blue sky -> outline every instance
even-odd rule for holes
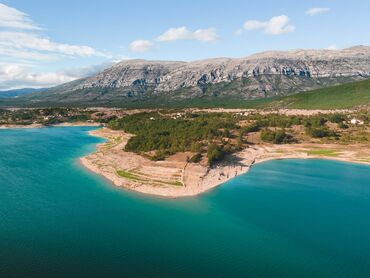
[[[98,1],[56,0],[52,1],[38,0],[0,0],[0,89],[49,86],[69,81],[95,72],[115,61],[134,58],[165,60],[194,60],[215,57],[240,57],[266,50],[286,50],[300,48],[325,48],[338,49],[360,44],[370,45],[370,36],[369,1],[341,1],[337,0],[311,1],[218,1],[214,0],[192,1],[124,1],[112,0]]]

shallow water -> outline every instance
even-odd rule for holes
[[[169,200],[146,196],[114,187],[102,178],[89,172],[79,165],[77,157],[92,151],[100,139],[88,136],[86,127],[62,127],[54,128],[19,130],[0,130],[0,277],[353,277],[368,277],[370,272],[370,167],[360,165],[320,160],[296,160],[272,161],[257,165],[247,174],[240,176],[213,190],[197,197]]]

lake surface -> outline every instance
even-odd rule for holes
[[[370,277],[370,167],[359,165],[320,160],[296,160],[272,161],[257,165],[247,174],[240,176],[213,190],[197,197],[169,200],[146,196],[114,187],[102,178],[87,171],[78,164],[78,157],[91,152],[101,140],[87,135],[88,127],[63,127],[25,130],[0,130],[0,277],[236,277]]]

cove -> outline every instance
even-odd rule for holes
[[[271,161],[256,165],[249,172],[197,197],[167,200],[135,193],[113,186],[103,178],[87,171],[78,163],[78,158],[92,151],[101,140],[86,133],[93,128],[81,127],[60,127],[55,128],[0,130],[0,277],[368,277],[370,270],[370,170],[368,166],[324,160],[294,160]]]

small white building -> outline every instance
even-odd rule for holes
[[[350,123],[354,125],[363,125],[364,123],[364,121],[354,118],[350,120]]]

